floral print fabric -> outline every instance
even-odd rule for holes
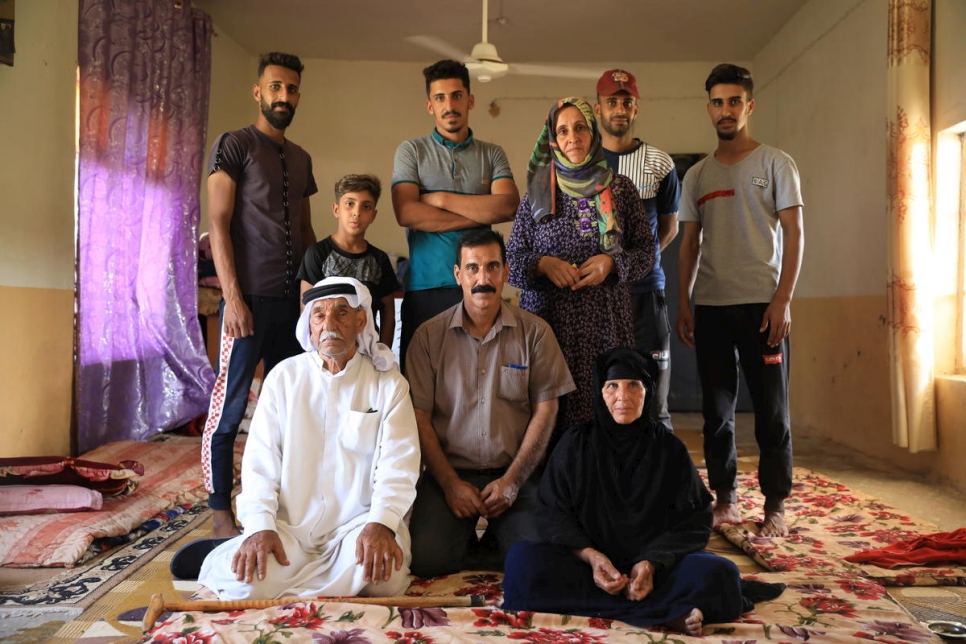
[[[630,284],[646,275],[654,264],[655,247],[647,217],[634,184],[626,177],[616,175],[611,185],[617,226],[623,231],[623,252],[615,256],[616,274],[610,274],[603,283],[574,291],[554,286],[548,278],[537,274],[536,268],[542,256],[552,256],[579,267],[591,257],[602,253],[600,231],[595,223],[598,217],[593,199],[576,199],[557,191],[557,215],[539,224],[533,221],[527,196],[522,199],[507,246],[507,255],[510,271],[509,282],[520,289],[520,307],[543,318],[552,327],[578,389],[561,397],[556,426],[566,428],[592,419],[593,404],[593,363],[597,356],[611,348],[634,345]]]
[[[754,474],[740,474],[738,478],[738,496],[743,516],[752,520],[737,526],[724,526],[723,535],[765,569],[780,572],[800,570],[853,573],[884,584],[898,586],[923,585],[966,585],[966,567],[959,565],[937,566],[913,566],[890,569],[844,561],[844,557],[869,548],[880,548],[896,542],[940,531],[939,527],[905,515],[880,500],[851,490],[846,486],[803,468],[794,468],[792,495],[785,502],[786,518],[790,531],[789,536],[772,538],[758,536],[755,521],[760,522],[763,499]]]
[[[478,595],[497,605],[480,608],[395,608],[312,601],[255,611],[164,614],[157,627],[141,639],[142,643],[259,641],[362,644],[389,642],[396,644],[423,644],[523,642],[581,644],[604,643],[673,643],[740,644],[801,642],[839,644],[875,641],[887,644],[941,642],[887,594],[886,585],[935,584],[966,585],[966,570],[960,567],[891,570],[845,563],[841,557],[874,544],[883,545],[921,533],[935,532],[937,527],[906,516],[878,500],[802,468],[795,468],[793,493],[786,503],[786,517],[792,532],[787,538],[759,538],[754,521],[761,521],[762,500],[754,473],[738,474],[739,498],[747,523],[727,529],[726,536],[768,571],[743,576],[765,582],[787,584],[786,590],[777,599],[755,605],[755,610],[728,624],[705,624],[702,639],[654,630],[648,630],[605,619],[502,610],[498,605],[502,597],[501,574],[470,572],[427,580],[414,580],[406,594],[441,597]]]
[[[705,624],[702,639],[634,627],[613,620],[504,610],[495,606],[480,608],[396,608],[310,601],[261,610],[214,613],[183,613],[170,616],[140,642],[162,643],[271,642],[337,644],[369,644],[386,641],[396,644],[418,644],[523,642],[580,644],[666,641],[676,643],[705,642],[709,644],[752,644],[756,642],[822,642],[842,644],[872,640],[889,644],[930,642],[930,633],[885,594],[885,587],[855,575],[814,572],[789,573],[761,573],[752,577],[761,581],[786,583],[787,588],[780,598],[761,604],[732,624]],[[498,599],[500,575],[489,573],[470,573],[440,578],[411,587],[410,593],[450,595],[479,594]]]

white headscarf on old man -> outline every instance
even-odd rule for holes
[[[305,351],[315,351],[310,334],[310,319],[312,303],[320,299],[345,298],[351,308],[364,308],[366,315],[366,327],[357,337],[357,349],[364,355],[370,357],[378,371],[387,371],[395,365],[395,356],[389,347],[379,342],[379,336],[375,329],[371,305],[372,303],[371,295],[367,287],[356,279],[347,277],[328,277],[318,282],[303,294],[303,302],[305,307],[296,326],[296,337]]]

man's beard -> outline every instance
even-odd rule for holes
[[[615,138],[619,138],[625,135],[630,129],[632,124],[629,118],[623,123],[623,129],[617,129],[622,126],[612,127],[609,120],[606,121],[602,119],[600,122],[602,129]]]
[[[721,122],[717,123],[719,127],[716,127],[716,131],[717,135],[720,140],[726,140],[730,141],[735,139],[738,133],[737,122],[733,120],[727,120],[722,122],[731,123],[735,125],[735,129],[729,132],[728,131],[724,131],[720,128]]]
[[[282,101],[278,101],[270,105],[263,101],[260,101],[261,112],[268,122],[275,128],[279,130],[284,130],[290,125],[295,113],[295,108],[292,104]],[[276,113],[273,109],[277,106],[282,106],[287,107],[289,111],[284,113]]]
[[[443,129],[449,133],[454,133],[458,132],[462,129],[463,125],[462,124],[454,125],[449,125],[447,122]],[[443,115],[443,119],[453,116],[460,118],[461,114],[454,112],[449,112]]]

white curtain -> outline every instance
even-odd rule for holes
[[[937,449],[934,377],[934,356],[932,232],[930,173],[931,146],[930,117],[931,0],[889,0],[887,171],[888,210],[887,221],[889,246],[888,265],[888,295],[894,443],[913,452]]]

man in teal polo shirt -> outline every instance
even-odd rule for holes
[[[434,117],[435,127],[429,136],[402,142],[396,151],[392,182],[392,201],[397,223],[407,228],[410,260],[401,315],[400,365],[405,365],[405,351],[416,329],[423,322],[461,301],[462,293],[455,280],[453,272],[457,240],[464,230],[513,220],[519,201],[519,195],[505,153],[501,147],[475,139],[468,125],[468,114],[474,103],[468,71],[464,64],[451,60],[442,60],[423,70],[426,84],[428,112]]]

